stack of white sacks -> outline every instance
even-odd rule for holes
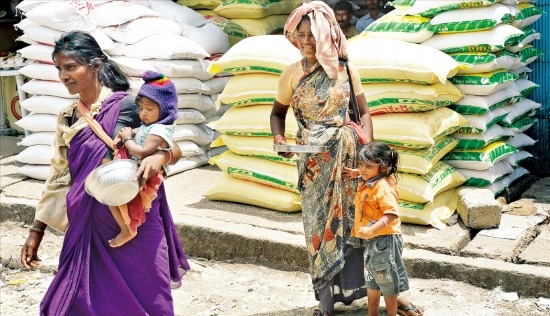
[[[43,180],[47,177],[52,153],[53,134],[56,128],[56,118],[59,111],[73,102],[77,95],[70,95],[59,79],[51,58],[54,42],[62,33],[74,30],[88,31],[94,36],[104,51],[122,67],[132,78],[132,87],[135,93],[142,84],[141,75],[146,69],[162,72],[174,82],[179,94],[179,115],[174,139],[182,149],[184,157],[168,170],[168,175],[206,164],[210,155],[208,148],[215,135],[204,123],[219,117],[214,105],[215,96],[222,91],[229,78],[210,74],[206,70],[210,63],[208,58],[212,55],[225,53],[229,47],[229,41],[225,33],[193,10],[169,1],[69,1],[36,1],[25,0],[17,6],[26,18],[16,26],[24,32],[19,39],[31,45],[19,50],[22,56],[36,62],[21,69],[21,73],[32,79],[20,88],[31,96],[21,102],[22,108],[31,113],[15,123],[31,133],[19,143],[28,147],[16,157],[17,161],[27,164],[20,168],[19,172],[30,177]]]
[[[464,185],[489,189],[496,195],[500,194],[514,181],[529,172],[519,164],[524,160],[533,156],[524,149],[534,144],[534,140],[522,133],[533,125],[535,112],[541,105],[527,98],[538,85],[527,79],[527,75],[530,71],[527,66],[542,54],[528,43],[539,38],[540,34],[529,26],[537,20],[543,12],[531,3],[518,3],[514,0],[494,1],[460,1],[472,3],[472,8],[463,8],[446,11],[443,3],[421,0],[417,0],[408,13],[430,17],[430,28],[436,34],[421,44],[445,52],[459,62],[468,65],[470,69],[461,69],[457,75],[450,79],[464,94],[464,98],[454,104],[451,108],[462,114],[467,119],[468,123],[451,136],[460,142],[443,160],[460,171],[468,179]]]

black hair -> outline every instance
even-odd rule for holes
[[[389,146],[385,143],[377,141],[372,141],[372,142],[365,144],[360,151],[358,157],[359,162],[362,162],[367,164],[377,164],[381,167],[385,169],[385,176],[387,177],[393,174],[397,174],[399,156],[397,151]]]
[[[349,1],[345,0],[341,0],[334,5],[333,10],[334,11],[340,10],[344,10],[348,12],[348,13],[352,13],[354,12],[353,7]]]
[[[52,60],[55,61],[58,54],[63,54],[70,58],[75,60],[79,64],[91,67],[100,64],[98,74],[100,83],[114,91],[127,91],[130,87],[130,83],[128,77],[115,62],[109,59],[104,53],[94,37],[87,33],[82,31],[72,31],[62,35],[55,43],[54,49],[52,55]]]

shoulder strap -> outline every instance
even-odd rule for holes
[[[89,110],[83,103],[79,98],[77,104],[77,108],[80,113],[85,119],[89,126],[97,136],[107,144],[111,149],[115,150],[116,148],[113,141],[107,134],[101,126],[91,115]]]
[[[348,110],[350,115],[350,119],[354,121],[355,123],[360,124],[361,124],[360,118],[360,114],[355,94],[353,86],[352,78],[347,62],[346,63],[346,70],[348,75],[350,87],[350,93],[349,108]]]

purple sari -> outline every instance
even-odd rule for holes
[[[87,126],[73,138],[68,153],[68,160],[73,183],[67,195],[67,213],[70,224],[65,236],[60,258],[58,271],[41,304],[41,315],[174,315],[171,287],[172,282],[180,283],[182,270],[189,270],[189,266],[168,207],[164,186],[161,186],[144,223],[139,227],[137,236],[126,244],[118,248],[109,247],[108,241],[117,235],[120,230],[107,206],[102,204],[86,193],[84,186],[85,179],[91,171],[100,165],[108,149],[107,145]],[[102,105],[101,111],[95,118],[108,134],[112,133],[117,122],[122,102],[127,93],[123,92],[114,92]]]

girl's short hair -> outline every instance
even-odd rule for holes
[[[373,141],[364,145],[360,151],[358,157],[359,162],[362,162],[368,164],[378,164],[386,169],[385,175],[388,176],[397,173],[398,167],[398,162],[399,156],[397,151],[385,143],[377,141]]]

